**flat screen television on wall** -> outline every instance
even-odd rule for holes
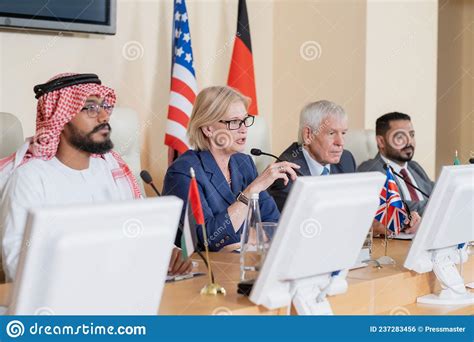
[[[0,28],[33,29],[60,31],[85,32],[89,33],[110,34],[116,34],[116,0],[6,0],[0,0]]]

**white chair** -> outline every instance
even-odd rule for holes
[[[140,177],[141,167],[140,153],[141,137],[141,131],[137,113],[133,109],[121,107],[115,107],[110,119],[110,124],[112,128],[111,138],[114,144],[114,151],[120,154],[124,161],[127,163],[138,182],[143,194],[145,195],[143,183]]]
[[[255,118],[254,123],[248,130],[245,153],[250,154],[250,150],[253,148],[258,148],[265,152],[271,152],[270,140],[267,123],[264,117],[258,114]],[[260,173],[271,163],[275,161],[273,158],[265,156],[252,156],[257,168],[257,171]]]
[[[24,141],[23,130],[22,125],[20,121],[17,117],[10,113],[0,112],[0,159],[8,156],[12,154],[18,150]],[[0,267],[0,283],[5,283],[5,275],[1,266]],[[0,199],[2,192],[2,187],[4,183],[0,176]],[[1,264],[1,247],[0,249],[0,266]]]
[[[10,113],[0,112],[0,159],[8,156],[17,151],[24,141],[23,130],[22,125],[20,121],[17,117]]]
[[[349,130],[345,138],[345,142],[344,149],[349,150],[353,155],[358,166],[363,162],[374,157],[378,152],[375,135],[375,130]]]

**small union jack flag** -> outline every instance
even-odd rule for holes
[[[386,182],[380,194],[380,203],[374,219],[380,222],[396,235],[398,235],[403,228],[404,222],[407,217],[407,213],[404,207],[404,205],[400,196],[399,190],[392,173],[388,166],[386,173]]]

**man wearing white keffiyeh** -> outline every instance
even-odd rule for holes
[[[26,140],[23,146],[14,154],[0,161],[0,223],[3,265],[7,280],[14,280],[19,257],[21,250],[28,208],[46,205],[86,203],[118,200],[137,199],[142,197],[137,181],[126,164],[116,152],[112,151],[113,144],[110,138],[111,129],[109,121],[116,99],[114,89],[103,86],[95,74],[61,74],[34,89],[38,99],[35,137]],[[182,273],[190,270],[191,261],[179,262],[178,251],[174,251],[170,268],[171,273]]]

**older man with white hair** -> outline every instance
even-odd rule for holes
[[[306,105],[302,110],[300,116],[298,142],[294,142],[280,155],[280,159],[297,164],[302,168],[298,169],[303,176],[324,176],[332,174],[356,172],[356,164],[353,155],[348,151],[343,149],[344,145],[344,137],[348,129],[348,120],[347,115],[342,107],[332,102],[326,100],[322,100]],[[292,180],[285,186],[283,182],[277,180],[268,190],[275,200],[280,211],[282,210],[292,185]]]

